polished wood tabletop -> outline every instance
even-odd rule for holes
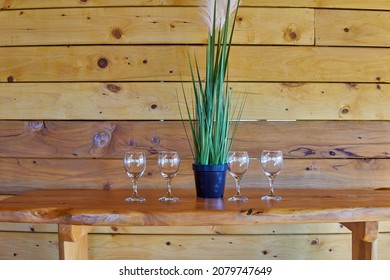
[[[224,199],[207,199],[197,198],[194,190],[182,189],[174,189],[174,194],[181,199],[175,203],[165,203],[158,201],[159,197],[164,195],[164,189],[148,189],[140,190],[140,194],[146,198],[146,202],[126,202],[125,198],[131,194],[130,190],[121,189],[115,190],[85,190],[81,189],[55,190],[35,190],[19,194],[0,201],[0,222],[24,222],[84,225],[153,225],[160,226],[239,225],[289,223],[347,222],[390,220],[390,190],[386,189],[374,190],[296,189],[277,189],[277,194],[283,197],[281,201],[263,201],[259,198],[267,191],[256,188],[246,188],[242,193],[249,198],[249,202],[230,202],[226,199],[235,191],[226,191]]]

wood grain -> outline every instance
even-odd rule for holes
[[[50,0],[42,0],[38,1],[32,0],[26,0],[22,1],[18,0],[0,0],[0,9],[17,9],[40,8],[50,8],[54,7],[58,8],[75,7],[124,6],[192,6],[201,4],[201,0],[134,0],[130,1],[126,0],[98,0],[83,2],[76,0],[58,0],[54,3]],[[389,10],[390,8],[387,0],[373,0],[369,1],[363,0],[345,0],[341,1],[337,0],[302,0],[298,1],[294,0],[263,0],[260,2],[257,0],[244,0],[242,6],[271,6],[279,7],[283,6],[290,7],[320,7],[341,8],[364,9],[380,9]]]
[[[66,160],[56,159],[0,159],[0,176],[1,194],[13,194],[36,189],[122,189],[130,191],[131,180],[126,176],[121,160],[96,160],[70,159]],[[390,161],[385,159],[378,159],[366,160],[362,159],[348,160],[337,159],[321,160],[301,159],[303,160],[285,159],[283,170],[277,179],[277,188],[284,189],[299,188],[303,190],[314,188],[343,189],[361,189],[384,188],[389,187],[390,175]],[[139,184],[140,190],[158,188],[162,196],[166,186],[165,182],[158,169],[156,155],[148,159],[147,169]],[[251,186],[258,188],[260,194],[267,191],[268,183],[266,176],[262,173],[258,159],[252,159],[248,171],[241,182],[243,190]],[[182,159],[179,173],[174,180],[174,188],[195,189],[192,167],[192,160]],[[234,182],[230,175],[227,175],[227,195],[234,195]]]
[[[89,257],[94,260],[117,259],[177,259],[179,254],[181,259],[192,259],[196,256],[203,259],[207,256],[198,249],[207,247],[209,259],[228,259],[235,260],[239,256],[244,256],[248,259],[272,259],[276,258],[289,260],[316,259],[320,260],[331,259],[347,260],[351,258],[351,238],[349,234],[283,235],[268,235],[226,236],[222,235],[204,236],[194,235],[190,236],[176,235],[167,235],[163,236],[153,235],[126,235],[89,234]],[[58,260],[57,234],[40,233],[28,234],[30,233],[0,232],[0,260]],[[378,253],[379,259],[384,260],[390,259],[389,251],[381,248],[386,248],[390,237],[388,233],[383,233],[378,240]],[[134,247],[135,238],[139,245]],[[243,246],[243,250],[239,249],[239,243]]]
[[[190,79],[187,52],[196,53],[199,61],[205,61],[204,47],[170,46],[96,46],[92,48],[88,46],[76,46],[0,48],[0,82],[32,82],[43,81],[50,82],[59,81],[63,82],[72,81],[177,81]],[[390,48],[355,48],[335,47],[331,48],[311,47],[261,46],[237,46],[231,50],[229,77],[229,81],[253,81],[306,82],[313,81],[324,82],[386,82],[390,81],[390,75],[388,69],[390,62]],[[204,72],[204,66],[200,63],[200,71]]]
[[[156,154],[157,150],[172,149],[178,150],[182,158],[190,159],[192,157],[181,121],[131,121],[0,121],[0,158],[44,158],[48,159],[65,158],[71,159],[86,158],[98,158],[121,159],[125,151],[134,148],[141,149],[149,155]],[[234,150],[247,150],[251,157],[259,157],[260,150],[277,148],[283,151],[285,158],[310,158],[314,159],[327,158],[389,158],[390,130],[390,123],[386,121],[305,121],[287,122],[265,121],[242,121],[239,126],[233,146]]]
[[[316,45],[328,45],[332,46],[336,45],[341,46],[375,46],[390,47],[390,19],[387,12],[375,11],[356,11],[334,10],[316,10],[315,14],[316,22]]]
[[[201,44],[207,43],[207,32],[205,27],[196,7],[133,7],[129,8],[121,7],[119,8],[104,8],[98,9],[94,8],[74,9],[41,9],[24,11],[14,10],[0,13],[0,26],[8,26],[2,30],[0,41],[0,46],[36,45],[115,44]],[[234,44],[255,44],[314,45],[314,11],[309,9],[297,9],[247,8],[243,7],[239,12],[234,39]]]
[[[143,226],[139,227],[129,226],[111,226],[113,227],[106,226],[94,227],[91,233],[96,234],[114,234],[118,235],[127,234],[135,234],[139,235],[152,234],[168,234],[175,235],[179,234],[202,235],[215,235],[226,234],[230,235],[235,234],[239,235],[246,234],[261,234],[265,235],[274,234],[326,234],[330,233],[347,234],[351,232],[345,227],[336,223],[318,223],[314,224],[279,225],[223,226],[193,226],[185,227],[163,226],[159,227],[153,226]],[[58,225],[50,224],[11,223],[2,222],[0,225],[0,232],[10,231],[17,232],[53,233],[58,233]],[[390,222],[381,222],[380,232],[387,232]]]
[[[12,9],[31,8],[74,7],[97,6],[95,7],[104,6],[197,6],[201,4],[201,0],[134,0],[130,1],[124,0],[98,0],[83,2],[76,0],[58,0],[53,3],[49,0],[42,0],[38,2],[33,0],[17,1],[19,0],[0,0],[0,6],[3,9]],[[313,0],[303,0],[298,3],[293,0],[261,0],[260,6],[298,6],[298,7],[305,6],[313,6],[315,1]],[[245,0],[242,6],[259,6],[259,0]],[[380,0],[375,0],[373,4]]]
[[[250,200],[245,204],[229,203],[223,199],[196,199],[194,190],[177,189],[175,193],[181,200],[177,203],[160,203],[155,189],[142,192],[147,202],[143,203],[129,203],[124,200],[128,194],[128,190],[38,190],[25,193],[0,201],[0,221],[9,222],[51,223],[81,225],[96,225],[181,226],[275,224],[313,223],[336,222],[382,221],[389,219],[390,191],[386,190],[337,190],[331,193],[326,189],[289,189],[279,190],[278,194],[284,198],[275,203],[259,200],[258,189],[247,189],[246,194]]]
[[[328,259],[351,259],[350,235],[346,234],[332,235],[243,235],[239,236],[231,235],[206,236],[192,235],[187,236],[179,235],[165,235],[161,236],[143,235],[128,236],[106,235],[90,235],[90,259],[121,259],[125,260],[132,259],[190,259],[203,260],[207,259],[216,260],[226,259],[235,260],[264,260],[309,259],[313,260],[317,259],[321,260]],[[138,241],[136,246],[133,245],[130,251],[127,246],[133,244],[135,238]],[[387,250],[382,250],[385,255],[387,255]]]
[[[96,83],[0,83],[0,119],[39,120],[132,120],[181,120],[180,111],[185,112],[182,84],[175,82],[158,83],[152,82],[104,82]],[[229,83],[233,90],[233,96],[236,100],[246,93],[247,99],[242,119],[245,120],[390,120],[390,113],[387,106],[390,102],[390,85],[378,81],[374,84],[355,83]],[[190,83],[184,83],[184,91],[189,97],[192,92]]]
[[[0,232],[0,260],[58,260],[58,235],[54,233],[36,233],[38,234],[11,232]]]

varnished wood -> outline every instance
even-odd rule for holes
[[[329,190],[281,190],[277,193],[284,198],[277,202],[261,201],[256,189],[246,190],[249,201],[245,203],[231,203],[223,199],[204,199],[194,198],[194,191],[176,190],[176,194],[181,200],[177,203],[161,203],[155,196],[156,190],[144,191],[143,195],[147,200],[143,203],[131,203],[125,202],[126,192],[120,191],[79,190],[75,191],[57,190],[43,191],[33,191],[6,199],[0,202],[0,222],[11,222],[59,223],[59,247],[60,259],[88,259],[88,238],[87,234],[91,228],[83,225],[94,226],[102,225],[185,226],[226,225],[284,224],[303,223],[341,222],[352,231],[352,259],[367,259],[376,258],[375,242],[378,232],[378,221],[390,219],[390,190],[372,190],[368,191],[348,190],[337,190],[329,194]]]
[[[194,16],[184,12],[193,9],[201,0],[97,0],[84,2],[77,0],[40,1],[0,0],[1,44],[0,53],[0,120],[35,120],[31,123],[21,121],[17,130],[12,126],[17,122],[0,122],[0,193],[10,194],[38,188],[48,189],[57,188],[121,189],[129,194],[129,179],[125,176],[120,159],[124,150],[131,147],[147,151],[150,165],[142,180],[141,190],[154,189],[153,200],[166,187],[156,165],[156,151],[165,148],[178,148],[183,156],[183,163],[175,187],[193,188],[190,154],[179,122],[157,124],[149,120],[179,120],[177,93],[181,93],[180,79],[189,80],[185,44],[196,44],[205,40],[205,35],[194,21]],[[236,92],[247,92],[249,97],[243,118],[251,121],[261,119],[296,120],[330,120],[338,122],[310,122],[263,126],[263,122],[245,123],[234,147],[250,150],[252,156],[251,166],[243,181],[243,191],[250,185],[260,192],[266,192],[267,181],[258,164],[256,157],[262,148],[281,146],[286,156],[284,171],[278,176],[278,191],[288,192],[297,187],[303,189],[326,188],[326,196],[338,189],[357,189],[388,188],[389,176],[388,128],[386,122],[379,124],[372,120],[389,120],[389,52],[386,28],[387,19],[382,17],[390,8],[388,0],[304,0],[245,0],[239,14],[235,43],[229,75]],[[117,244],[121,247],[134,241],[133,237],[139,238],[139,252],[154,249],[157,257],[159,250],[152,246],[168,247],[173,257],[180,245],[194,249],[193,253],[202,255],[199,244],[217,244],[216,252],[229,241],[231,248],[240,243],[248,247],[257,241],[253,254],[231,253],[254,258],[275,258],[271,252],[287,258],[332,258],[349,253],[350,247],[339,243],[349,239],[350,235],[330,234],[313,239],[289,235],[288,223],[283,236],[269,236],[263,246],[261,235],[238,239],[223,236],[215,242],[211,241],[218,231],[243,234],[256,232],[251,224],[236,232],[237,225],[203,226],[202,232],[209,230],[213,237],[199,236],[186,227],[173,226],[184,235],[167,241],[163,236],[144,236],[142,231],[136,236],[97,236],[90,257],[107,256],[126,258],[125,248],[115,254],[110,246]],[[16,229],[9,227],[1,233],[0,258],[16,259],[33,258],[36,251],[42,249],[37,257],[57,258],[57,244],[50,234],[15,234]],[[376,247],[360,239],[374,239],[376,230],[366,232],[371,221],[362,226],[353,222],[353,246],[358,258],[372,257]],[[82,239],[62,248],[63,255],[71,258],[88,257],[86,235]],[[64,211],[50,208],[46,218],[53,219]],[[233,193],[234,183],[229,175],[227,193]],[[195,47],[199,60],[203,62],[203,47]],[[139,28],[130,17],[141,15],[137,22],[144,23]],[[14,246],[9,245],[11,237],[17,238]],[[51,120],[73,120],[59,124]],[[287,239],[297,245],[285,246]],[[155,20],[147,23],[147,13]],[[110,235],[115,233],[116,226],[112,226]],[[381,207],[374,215],[383,213]],[[126,226],[117,230],[126,232]],[[257,218],[249,215],[250,222]],[[33,226],[26,231],[35,231]]]
[[[181,121],[132,121],[0,121],[0,153],[3,158],[64,159],[93,158],[122,159],[124,152],[132,148],[140,149],[153,157],[154,151],[166,149],[176,149],[184,160],[192,158]],[[235,150],[247,150],[252,158],[258,157],[261,149],[277,148],[282,150],[285,158],[308,158],[312,159],[329,158],[344,158],[385,159],[389,157],[390,132],[390,122],[384,121],[358,121],[354,122],[312,121],[282,122],[262,121],[242,121],[238,128],[233,146]],[[6,164],[13,165],[12,160]],[[34,149],[30,149],[30,145],[34,145]]]
[[[389,219],[390,207],[390,190],[384,190],[327,190],[310,189],[302,190],[279,190],[278,193],[284,198],[278,202],[268,202],[260,200],[261,192],[257,189],[246,190],[246,195],[250,198],[248,203],[230,203],[223,199],[196,199],[193,190],[176,189],[175,194],[181,198],[180,203],[172,204],[165,204],[158,201],[159,192],[155,190],[145,190],[142,194],[146,199],[146,203],[129,203],[124,200],[129,193],[124,190],[40,190],[29,192],[4,200],[0,202],[0,221],[5,221],[83,225],[150,225],[161,226],[232,225],[268,224],[272,223],[279,224],[337,222],[379,221]]]
[[[196,53],[199,61],[205,61],[205,47],[171,46],[96,46],[92,48],[88,46],[76,46],[0,48],[0,82],[6,82],[11,80],[15,82],[58,81],[165,81],[190,81],[190,76],[187,53]],[[293,48],[285,46],[235,46],[231,51],[229,63],[229,81],[264,81],[297,82],[309,81],[318,82],[386,82],[390,81],[390,75],[388,69],[390,62],[390,49],[384,48],[373,49],[369,48],[349,48],[339,47],[329,48],[305,47]],[[204,65],[200,64],[200,72],[204,72]]]
[[[390,47],[390,21],[387,11],[356,11],[334,10],[316,10],[316,44],[330,46],[328,45],[357,46],[373,46]]]
[[[128,83],[112,82],[101,83],[0,83],[0,119],[39,120],[77,120],[81,119],[98,120],[181,120],[180,110],[185,113],[185,106],[181,83],[132,82]],[[384,120],[390,120],[390,113],[387,106],[390,102],[390,85],[382,83],[379,79],[375,84],[354,83],[229,83],[233,90],[234,101],[246,93],[247,100],[242,117],[243,120]],[[190,95],[192,91],[190,83],[184,83],[185,92]]]
[[[12,22],[7,29],[3,30],[0,40],[0,46],[37,45],[100,44],[203,44],[207,42],[207,32],[199,15],[197,7],[133,7],[129,8],[121,7],[122,8],[80,9],[61,9],[53,10],[47,9],[23,11],[12,11],[0,13],[0,25],[4,26]],[[314,45],[314,11],[309,9],[283,9],[261,8],[243,8],[239,12],[234,43],[241,44],[267,44],[298,45]]]
[[[122,159],[116,159],[89,160],[82,159],[0,159],[0,176],[1,194],[13,194],[35,189],[78,189],[82,188],[89,189],[122,189],[130,191],[131,183],[124,170]],[[390,175],[390,161],[386,159],[373,159],[369,160],[361,159],[285,159],[282,171],[276,180],[277,188],[284,189],[299,188],[303,190],[310,188],[326,188],[330,191],[338,188],[347,189],[368,189],[389,187]],[[163,194],[166,184],[160,173],[157,164],[157,156],[148,156],[147,163],[147,170],[139,182],[139,189],[159,188]],[[243,190],[251,186],[260,189],[265,189],[268,185],[268,180],[262,171],[258,159],[252,158],[249,168],[242,181]],[[192,159],[182,159],[178,175],[175,178],[175,186],[190,189],[194,188],[194,180],[192,168]],[[227,174],[227,189],[233,193],[234,182],[231,176]],[[253,157],[259,157],[260,151],[253,154]]]

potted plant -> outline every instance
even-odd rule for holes
[[[227,166],[227,157],[232,145],[234,137],[243,108],[245,97],[239,98],[233,105],[232,96],[232,89],[228,86],[227,73],[231,44],[240,0],[205,0],[202,6],[202,17],[208,29],[208,40],[206,48],[205,77],[202,79],[200,68],[195,54],[193,57],[187,52],[189,62],[193,94],[191,103],[183,88],[184,97],[189,124],[189,129],[184,126],[194,160],[193,168],[197,193],[197,197],[210,198],[223,198]]]

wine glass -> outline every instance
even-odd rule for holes
[[[262,168],[269,180],[270,190],[268,195],[261,197],[262,200],[280,200],[283,199],[279,196],[275,195],[274,190],[274,180],[276,176],[280,173],[282,167],[283,161],[283,155],[282,151],[276,151],[264,150],[261,154],[261,158],[260,160]]]
[[[164,178],[166,179],[167,183],[167,193],[162,197],[159,200],[163,202],[175,202],[179,200],[180,199],[172,195],[171,184],[172,179],[175,177],[178,171],[180,163],[180,159],[179,155],[177,151],[160,151],[158,157],[158,165],[161,173]]]
[[[125,199],[125,201],[130,202],[144,202],[145,198],[139,196],[138,193],[138,186],[137,184],[138,180],[143,174],[146,168],[146,157],[144,152],[130,151],[125,153],[124,158],[124,164],[127,174],[131,179],[133,184],[133,192],[132,196]]]
[[[241,201],[243,202],[248,201],[248,198],[241,195],[240,187],[240,182],[244,174],[247,170],[249,165],[249,157],[247,152],[245,151],[231,151],[230,153],[229,151],[227,162],[228,166],[228,170],[235,180],[236,186],[236,194],[228,199],[228,201]]]

